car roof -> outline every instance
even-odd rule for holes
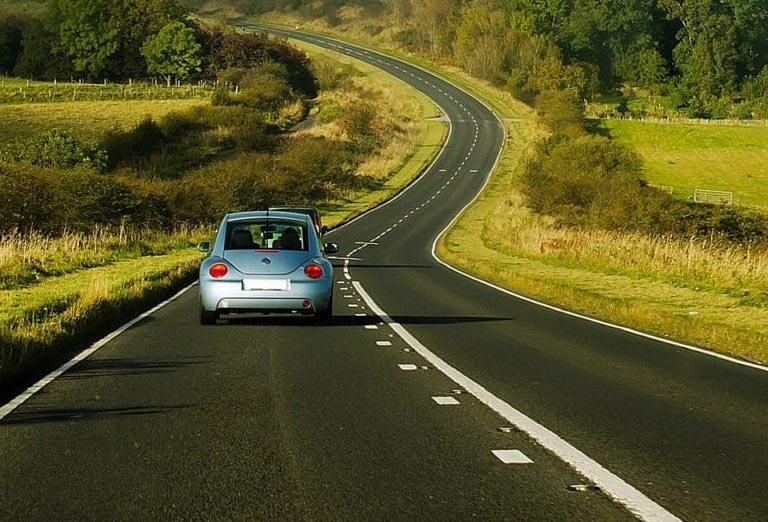
[[[268,207],[268,210],[273,211],[293,211],[301,213],[306,213],[315,216],[319,216],[319,211],[317,207],[309,205],[274,205]]]
[[[227,222],[252,219],[266,219],[270,218],[279,219],[287,219],[305,222],[309,219],[306,214],[297,212],[277,211],[245,211],[226,214]]]

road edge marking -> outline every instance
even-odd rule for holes
[[[370,309],[404,341],[433,366],[484,404],[518,428],[600,488],[612,499],[623,506],[640,519],[648,522],[679,521],[681,520],[635,488],[550,430],[524,414],[490,392],[478,383],[463,374],[443,360],[419,341],[406,329],[390,317],[370,296],[358,281],[353,281],[353,285]]]
[[[54,380],[91,355],[136,324],[175,300],[197,284],[197,281],[183,288],[171,297],[129,321],[77,354],[71,359],[30,386],[10,401],[0,407],[0,422],[12,412]]]

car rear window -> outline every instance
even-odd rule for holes
[[[229,223],[227,227],[225,246],[225,250],[250,249],[289,250],[297,250],[304,251],[308,250],[308,238],[306,225],[301,223],[271,219],[261,219],[259,220],[238,221]]]

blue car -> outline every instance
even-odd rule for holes
[[[201,243],[197,248],[210,254],[201,263],[199,275],[200,323],[206,325],[215,324],[222,314],[261,313],[289,313],[312,314],[323,324],[331,322],[333,315],[333,266],[324,255],[338,252],[338,245],[323,243],[310,217],[304,214],[274,211],[250,211],[227,214],[223,219],[213,243]]]

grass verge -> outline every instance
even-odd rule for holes
[[[657,267],[648,267],[637,246],[628,235],[595,232],[596,236],[583,240],[589,232],[556,228],[551,220],[528,212],[516,187],[516,180],[536,133],[536,124],[526,111],[517,111],[518,119],[507,111],[505,115],[510,138],[490,183],[472,206],[466,210],[438,245],[438,255],[449,263],[485,280],[534,298],[587,315],[759,363],[768,363],[768,286],[765,282],[766,253],[730,252],[714,247],[697,249],[690,244],[667,245],[665,253],[657,254]],[[622,263],[616,263],[613,255],[605,257],[610,248],[629,249]],[[662,251],[659,240],[646,249]],[[746,269],[740,272],[738,263]]]
[[[2,313],[0,329],[0,395],[9,394],[62,362],[101,335],[113,329],[196,278],[201,254],[194,249],[185,249],[161,256],[124,260],[106,266],[48,279],[33,287],[0,292],[0,309]]]

